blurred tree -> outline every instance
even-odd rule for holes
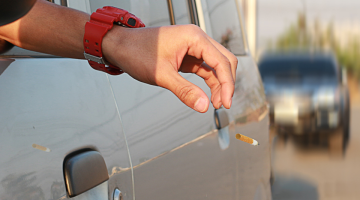
[[[349,73],[353,75],[357,78],[360,78],[360,43],[359,36],[348,34],[347,40],[345,44],[341,44],[338,38],[335,36],[333,23],[328,24],[325,29],[322,29],[320,22],[316,19],[313,24],[313,27],[309,28],[306,16],[303,12],[299,12],[296,23],[291,24],[274,42],[268,42],[268,48],[275,50],[285,51],[290,49],[317,50],[329,50],[333,51],[337,58],[340,65],[348,69]]]

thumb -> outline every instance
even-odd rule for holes
[[[183,78],[180,74],[176,73],[173,73],[172,76],[166,76],[168,77],[166,78],[170,80],[164,80],[165,84],[164,87],[168,89],[172,92],[185,104],[191,108],[199,112],[203,113],[207,111],[209,106],[209,100],[207,96],[203,90],[202,90],[197,86]]]

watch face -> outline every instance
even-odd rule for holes
[[[127,22],[129,24],[127,25],[134,26],[136,25],[136,20],[132,18],[129,18]]]

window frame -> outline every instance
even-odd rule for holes
[[[189,11],[190,18],[191,24],[197,25],[200,26],[199,23],[197,12],[197,9],[195,0],[187,0],[187,3]],[[172,4],[172,0],[167,0],[168,5],[169,9],[169,13],[171,24],[171,25],[175,25],[177,24],[175,19],[173,3]]]
[[[189,9],[190,13],[191,23],[196,25],[200,26],[199,23],[198,15],[197,10],[196,4],[195,0],[188,0]]]
[[[234,0],[236,4],[238,14],[240,25],[241,30],[242,34],[242,38],[244,45],[244,54],[238,55],[241,56],[246,56],[250,55],[250,52],[248,44],[247,37],[245,29],[245,25],[243,21],[244,18],[240,3],[238,2],[240,1]]]
[[[244,53],[240,54],[233,54],[236,56],[242,56],[242,57],[251,55],[250,54],[250,51],[248,45],[246,32],[244,23],[242,19],[244,18],[242,10],[240,4],[238,0],[233,0],[231,1],[235,1],[237,13],[239,20],[239,24],[241,31],[241,38],[243,43],[244,49]],[[206,33],[207,33],[206,29],[204,13],[203,12],[203,7],[201,1],[202,0],[194,0],[194,1],[196,4],[196,9],[198,18],[198,22],[201,29]]]

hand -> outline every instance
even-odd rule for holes
[[[105,35],[102,44],[102,48],[103,54],[106,60],[114,65],[119,67],[134,78],[145,83],[159,86],[168,89],[172,92],[184,103],[188,106],[199,112],[207,112],[209,105],[209,101],[205,93],[197,86],[184,79],[178,72],[194,73],[203,78],[211,90],[211,102],[215,108],[220,108],[223,104],[228,110],[231,106],[231,101],[234,90],[234,86],[235,74],[237,66],[237,58],[225,48],[207,35],[198,27],[194,25],[177,25],[175,26],[170,26],[150,28],[136,28],[134,29],[115,26]]]

